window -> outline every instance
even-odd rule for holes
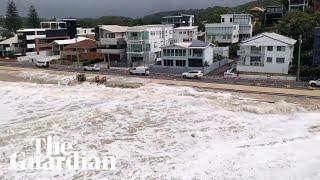
[[[285,51],[285,46],[277,46],[277,51]]]
[[[45,35],[46,34],[45,31],[37,31],[37,35]]]
[[[272,57],[267,57],[267,63],[272,63]]]
[[[176,66],[183,67],[187,66],[186,65],[186,61],[184,60],[176,60]]]
[[[276,58],[276,62],[279,63],[284,63],[285,59],[286,58]]]
[[[268,46],[267,49],[267,51],[273,51],[273,46]]]
[[[233,22],[233,18],[230,18],[230,22]]]
[[[171,49],[170,52],[170,56],[174,56],[174,49]]]
[[[164,66],[173,66],[173,60],[164,60]]]
[[[225,22],[225,20],[226,19],[222,18],[222,22]]]
[[[25,32],[26,35],[35,35],[35,31],[28,31],[30,32]]]
[[[175,56],[179,56],[179,50],[177,48],[175,51]]]

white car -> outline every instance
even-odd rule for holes
[[[100,71],[100,67],[96,65],[92,64],[91,64],[87,66],[84,66],[83,69],[85,71]]]
[[[315,87],[320,86],[320,79],[316,80],[313,80],[309,81],[309,86]]]
[[[191,72],[186,72],[182,74],[183,79],[184,78],[188,78],[199,79],[203,77],[204,75],[202,71],[189,71]]]
[[[49,67],[49,62],[44,60],[37,60],[36,63],[36,67]]]
[[[135,68],[130,68],[129,71],[130,74],[133,75],[149,75],[150,73],[149,68],[145,67],[133,67]]]

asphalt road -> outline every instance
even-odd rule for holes
[[[229,78],[225,78],[222,76],[206,76],[201,79],[184,79],[179,75],[157,74],[150,74],[149,76],[145,76],[145,78],[156,79],[178,80],[187,81],[203,82],[208,83],[217,83],[226,84],[243,85],[256,86],[265,87],[286,88],[291,87],[289,88],[302,89],[308,89],[308,82],[293,82],[274,80],[251,80],[247,79]],[[101,68],[100,72],[91,72],[89,73],[100,75],[115,75],[130,76],[134,75],[129,75],[127,69],[115,69],[113,68],[109,69]],[[47,69],[50,70],[60,71],[75,72],[81,73],[86,72],[81,68],[72,66],[60,65],[56,65],[52,64],[49,68],[42,68],[45,70]],[[0,66],[18,67],[29,68],[37,68],[34,63],[16,62],[4,62],[0,62]],[[141,78],[144,76],[140,76]]]

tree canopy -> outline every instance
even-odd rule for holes
[[[32,4],[29,9],[28,19],[27,20],[27,24],[28,28],[39,28],[40,26],[40,20],[38,16],[38,14],[36,9]]]
[[[6,15],[5,24],[6,30],[7,28],[10,32],[14,32],[22,27],[22,21],[18,13],[17,8],[14,1],[13,0],[9,0],[8,2]]]

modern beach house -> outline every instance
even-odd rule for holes
[[[264,25],[264,26],[269,27],[278,22],[281,21],[284,15],[284,8],[281,4],[281,6],[267,6],[265,10]]]
[[[202,67],[207,66],[213,63],[213,45],[209,43],[198,40],[193,40],[189,42],[182,42],[167,46],[162,48],[162,57],[161,64],[162,66],[183,67]]]
[[[182,26],[184,27],[175,28],[174,31],[173,40],[174,38],[174,43],[181,42],[188,42],[193,40],[197,40],[198,36],[198,26]]]
[[[242,42],[240,45],[240,49],[237,54],[240,56],[239,61],[237,67],[237,71],[240,72],[263,73],[282,74],[288,74],[290,65],[291,65],[293,59],[294,45],[296,42],[296,40],[274,33],[262,33],[247,40]]]
[[[221,15],[221,23],[207,24],[205,24],[205,37],[206,41],[212,42],[216,42],[223,45],[226,44],[228,45],[231,44],[248,39],[248,38],[252,37],[253,26],[252,23],[252,15],[250,14],[231,13],[229,14],[225,14]]]
[[[126,61],[127,56],[126,51],[127,44],[125,39],[126,35],[126,30],[127,32],[128,27],[124,26],[112,25],[102,25],[97,28],[96,29],[96,38],[98,42],[98,47],[97,52],[103,54],[104,56],[104,61]]]
[[[155,63],[157,59],[161,57],[161,48],[165,46],[170,45],[173,40],[173,25],[168,24],[166,25],[149,25],[130,27],[126,30],[127,52],[127,58],[129,66],[139,66],[141,65],[148,66]]]
[[[162,17],[162,24],[173,24],[174,26],[174,28],[176,28],[184,26],[194,26],[194,15],[180,14],[182,15],[174,16],[168,16]]]
[[[214,23],[212,24],[205,24],[205,38],[207,42],[211,42],[212,43],[216,42],[221,45],[228,45],[236,43],[240,42],[239,41],[239,25],[237,25],[229,23],[228,24],[222,23]]]

